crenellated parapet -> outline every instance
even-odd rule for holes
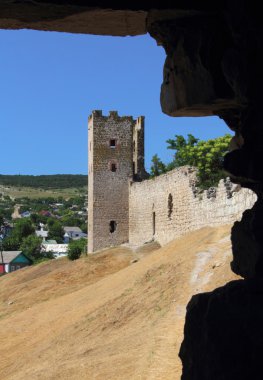
[[[127,120],[135,122],[137,121],[131,116],[121,116],[117,113],[119,112],[114,110],[113,111],[109,111],[108,115],[104,115],[102,110],[93,110],[91,114],[88,118],[88,120],[97,119],[102,119],[106,120],[110,119],[111,120],[122,121]]]

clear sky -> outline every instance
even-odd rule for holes
[[[161,112],[159,97],[163,66],[165,55],[163,48],[157,46],[155,41],[147,35],[135,37],[108,37],[32,31],[10,31],[0,30],[0,76],[1,80],[0,95],[0,174],[37,174],[76,173],[87,174],[87,119],[92,110],[101,109],[105,115],[110,110],[118,110],[120,115],[131,115],[135,117],[142,115],[146,116],[145,147],[146,168],[149,169],[152,155],[157,153],[164,162],[170,162],[173,153],[167,149],[165,141],[178,133],[186,136],[189,132],[202,139],[213,138],[230,132],[225,123],[216,117],[202,118],[171,118]]]

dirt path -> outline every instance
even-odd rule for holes
[[[140,379],[161,380],[180,379],[181,365],[177,355],[182,340],[185,308],[192,294],[213,289],[236,277],[229,270],[230,253],[229,226],[217,228],[206,228],[187,235],[153,252],[141,257],[136,253],[137,262],[131,264],[134,260],[134,253],[127,248],[123,247],[71,263],[66,260],[62,260],[18,272],[0,279],[0,325],[1,331],[0,360],[0,378],[4,380],[48,379],[79,380],[86,379],[117,380]]]
[[[20,208],[20,205],[16,204],[14,207],[14,212],[12,214],[12,219],[16,219],[21,218],[21,216],[19,212]]]

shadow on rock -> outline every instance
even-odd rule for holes
[[[248,280],[240,280],[231,282],[211,292],[193,296],[188,305],[184,333],[184,338],[179,355],[183,364],[182,380],[263,380],[263,279],[250,279]]]

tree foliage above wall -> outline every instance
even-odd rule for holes
[[[155,154],[152,159],[151,176],[152,177],[156,176],[180,166],[188,165],[196,167],[198,170],[198,185],[202,188],[206,188],[217,185],[220,179],[225,178],[226,174],[223,169],[223,156],[227,153],[229,145],[231,139],[231,135],[227,134],[221,137],[204,141],[206,140],[200,140],[189,133],[187,140],[181,135],[175,135],[175,138],[167,140],[168,146],[167,148],[175,151],[173,161],[166,165],[161,162],[160,158]]]
[[[150,170],[150,176],[153,177],[158,176],[161,174],[165,173],[167,170],[166,166],[161,160],[156,153],[152,158],[151,163],[152,161],[152,164]]]

